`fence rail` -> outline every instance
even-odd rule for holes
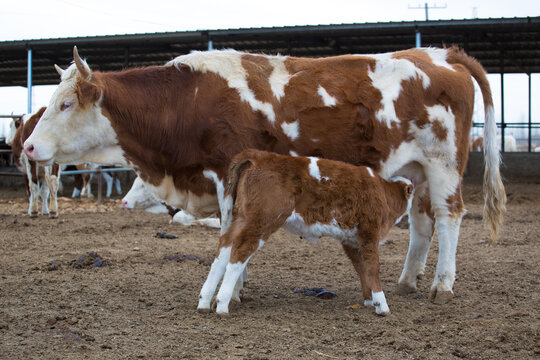
[[[124,172],[133,171],[133,168],[107,168],[103,169],[101,166],[96,169],[86,170],[76,170],[60,171],[60,176],[65,175],[72,175],[93,173],[98,174],[98,205],[101,205],[102,201],[102,196],[103,182],[101,174],[108,172]],[[24,174],[20,172],[0,172],[0,176],[24,176]]]

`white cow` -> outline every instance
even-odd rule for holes
[[[168,206],[158,200],[147,190],[143,181],[138,177],[137,177],[128,193],[124,197],[122,200],[122,204],[124,208],[129,210],[138,209],[143,209],[148,212],[156,214],[170,214],[172,217],[171,223],[179,223],[185,226],[200,225],[215,228],[220,228],[220,220],[215,217],[211,217],[199,219],[185,211]]]

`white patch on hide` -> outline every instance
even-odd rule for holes
[[[288,57],[280,56],[266,56],[270,63],[274,68],[269,78],[269,83],[273,93],[275,97],[279,100],[285,95],[285,87],[288,83],[291,76],[288,72],[285,65],[285,61]]]
[[[357,245],[357,229],[342,229],[334,218],[330,223],[326,224],[317,223],[309,225],[306,224],[301,215],[293,211],[283,226],[284,229],[296,235],[302,236],[304,238],[309,241],[316,242],[321,236],[329,236],[343,243]]]
[[[420,49],[422,50],[430,57],[432,62],[437,66],[443,67],[453,71],[457,71],[447,62],[447,50],[445,49],[427,47],[429,48],[424,48]]]
[[[293,141],[297,139],[299,135],[299,123],[300,122],[296,121],[292,123],[283,122],[281,125],[282,128],[284,133]]]
[[[316,157],[307,157],[310,159],[309,170],[310,175],[320,181],[321,179],[320,170],[317,164],[317,161],[320,160]]]
[[[394,103],[398,98],[402,89],[402,82],[414,78],[421,78],[424,90],[428,88],[430,84],[430,79],[427,74],[414,65],[411,61],[404,59],[397,59],[393,58],[391,53],[376,55],[369,55],[369,57],[376,59],[375,69],[368,68],[368,75],[372,82],[372,86],[380,91],[382,98],[381,102],[382,108],[375,114],[377,119],[389,127],[394,123],[398,123],[401,121],[397,116]]]
[[[230,87],[237,90],[242,100],[248,103],[254,111],[261,111],[271,123],[274,123],[276,118],[272,104],[256,99],[254,92],[249,88],[247,80],[248,75],[242,64],[242,56],[246,54],[233,50],[215,50],[211,51],[195,51],[189,54],[180,56],[167,63],[168,66],[174,66],[178,68],[180,64],[188,65],[194,71],[205,73],[209,71],[218,75],[225,79]],[[283,82],[282,77],[278,76],[281,80],[275,87],[279,93],[279,87]]]
[[[320,84],[318,88],[318,93],[321,97],[325,106],[332,107],[336,105],[337,103],[337,99],[329,94]]]

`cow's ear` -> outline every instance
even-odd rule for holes
[[[404,190],[406,199],[409,199],[412,195],[414,187],[412,184],[407,184]]]
[[[101,91],[98,86],[98,85],[92,82],[80,79],[77,82],[75,91],[77,96],[78,104],[79,102],[79,107],[83,109],[87,108],[98,101],[101,96]]]

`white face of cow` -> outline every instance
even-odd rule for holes
[[[10,129],[7,135],[6,136],[5,141],[7,145],[11,146],[14,140],[15,134],[17,130],[17,127],[16,122],[19,121],[22,126],[22,119],[19,119],[13,118],[11,122],[10,123]]]
[[[74,53],[75,62],[65,71],[56,67],[61,76],[61,82],[51,98],[49,105],[29,138],[25,141],[24,150],[30,159],[46,164],[50,164],[54,161],[58,163],[76,163],[89,162],[106,165],[111,164],[127,165],[114,131],[108,118],[104,116],[100,105],[101,91],[97,86],[89,81],[92,77],[91,71],[87,64],[79,58],[75,48]]]
[[[143,181],[138,177],[137,177],[128,193],[124,197],[122,200],[122,204],[124,208],[129,210],[136,209],[143,209],[150,212],[155,213],[168,213],[167,208],[160,202],[147,190],[145,185]]]

